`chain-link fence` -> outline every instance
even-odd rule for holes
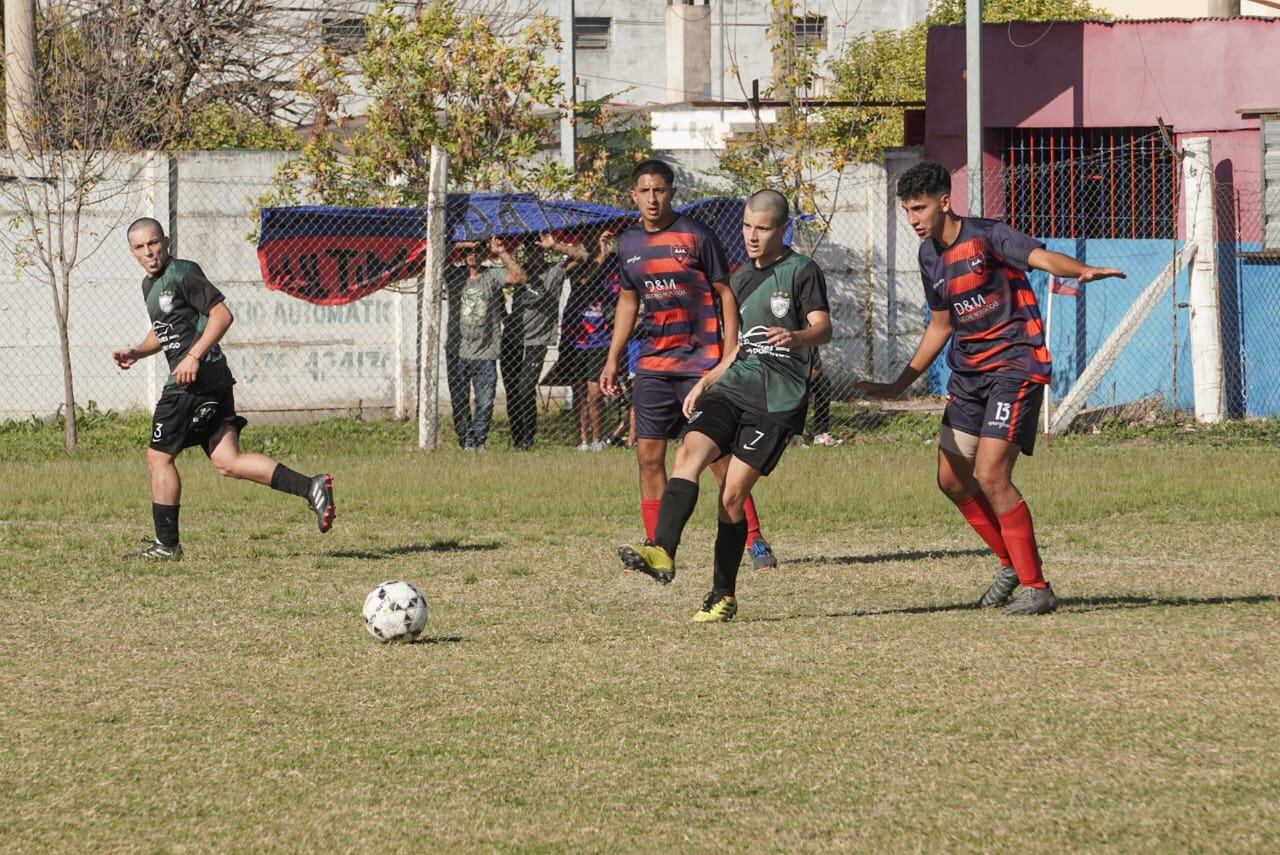
[[[488,448],[552,444],[591,449],[632,441],[627,394],[606,399],[595,382],[607,352],[620,279],[611,237],[634,215],[597,205],[504,194],[451,194],[445,283],[438,304],[423,296],[425,229],[421,212],[406,209],[272,211],[261,221],[256,208],[282,155],[230,153],[180,156],[144,172],[145,185],[111,211],[92,212],[82,227],[108,240],[74,272],[69,333],[77,402],[115,410],[150,407],[168,374],[158,358],[122,373],[111,364],[110,352],[143,339],[148,322],[138,285],[142,272],[129,255],[123,226],[135,216],[154,216],[171,230],[175,255],[196,261],[224,292],[236,320],[224,343],[235,376],[237,405],[252,419],[296,419],[338,414],[409,418],[416,412],[419,366],[439,373],[441,439],[484,441]],[[1224,418],[1280,416],[1280,348],[1272,331],[1280,319],[1280,258],[1262,240],[1262,190],[1257,173],[1218,174],[1206,231],[1195,226],[1206,196],[1189,190],[1186,159],[1146,136],[1099,148],[1068,145],[1045,157],[1052,140],[1021,140],[1009,148],[1003,168],[984,175],[988,212],[1092,265],[1120,267],[1128,276],[1080,286],[1030,274],[1055,364],[1045,428],[1059,431],[1106,418],[1148,420],[1204,410],[1211,391]],[[912,355],[928,315],[915,256],[919,243],[897,206],[895,180],[919,155],[897,152],[832,181],[820,217],[794,223],[793,245],[813,256],[826,272],[835,331],[814,386],[807,442],[837,443],[897,429],[904,414],[940,411],[949,370],[941,358],[901,401],[869,401],[855,390],[859,379],[893,379]],[[0,279],[0,352],[7,381],[0,399],[0,420],[46,417],[63,406],[62,359],[46,288],[27,265]],[[747,261],[739,233],[743,200],[719,197],[691,202],[686,211],[716,232],[732,265]],[[438,312],[442,334],[436,352],[422,353],[422,321]],[[1212,304],[1206,304],[1198,281],[1209,281]]]

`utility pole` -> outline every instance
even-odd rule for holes
[[[566,98],[566,110],[561,120],[560,135],[561,160],[564,167],[571,172],[576,169],[576,125],[575,118],[576,92],[575,21],[575,0],[562,0],[561,36],[562,40],[561,72]]]
[[[21,129],[30,124],[34,108],[36,88],[35,43],[35,0],[4,0],[6,107],[6,136],[9,149],[16,153],[27,153],[27,148]]]
[[[1208,0],[1208,4],[1207,13],[1208,17],[1239,17],[1241,13],[1241,4],[1240,0]]]
[[[968,184],[966,213],[970,216],[985,217],[982,162],[983,154],[982,138],[981,71],[982,0],[966,0],[966,120]]]

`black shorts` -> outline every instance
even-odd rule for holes
[[[725,398],[712,392],[706,395],[690,418],[685,432],[700,432],[715,442],[723,454],[731,454],[766,476],[772,472],[795,433],[793,419],[790,415],[779,416],[749,412],[737,406]]]
[[[1038,431],[1038,419],[1044,396],[1044,385],[1026,379],[993,373],[984,375],[964,375],[953,373],[948,385],[948,399],[941,422],[956,431],[979,437],[992,437],[1017,444],[1025,455],[1032,455]]]
[[[229,429],[241,430],[248,422],[236,414],[232,386],[196,392],[176,387],[164,390],[154,410],[150,448],[176,456],[185,448],[199,444],[208,456]]]
[[[636,438],[641,439],[675,440],[680,436],[686,422],[683,413],[683,401],[700,377],[645,374],[638,374],[634,380],[632,400],[636,416]]]

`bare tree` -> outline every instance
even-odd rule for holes
[[[0,204],[10,218],[10,229],[0,230],[0,243],[12,254],[19,270],[36,272],[49,288],[62,362],[67,449],[77,443],[76,406],[69,328],[76,270],[137,211],[144,172],[183,128],[195,105],[229,103],[262,115],[276,115],[286,105],[291,82],[273,71],[277,66],[266,57],[271,39],[280,39],[280,25],[269,20],[282,4],[255,0],[43,0],[37,5],[35,67],[9,70],[27,74],[35,85],[24,88],[23,104],[10,104],[10,149],[0,154]]]

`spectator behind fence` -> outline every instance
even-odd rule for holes
[[[528,247],[524,265],[526,280],[513,291],[511,311],[503,334],[501,369],[506,391],[507,411],[511,429],[512,446],[519,450],[531,450],[535,439],[537,412],[537,387],[548,348],[557,343],[560,296],[569,273],[581,269],[591,257],[585,248],[560,241],[548,233],[543,233]],[[562,254],[566,260],[552,263],[547,256],[548,250]]]
[[[450,306],[446,345],[447,378],[451,401],[454,427],[460,446],[465,450],[484,451],[493,408],[500,348],[505,285],[522,285],[527,275],[498,237],[491,237],[487,244],[488,253],[497,256],[504,269],[483,267],[485,244],[479,241],[463,241],[455,243],[455,248],[464,252],[465,267],[451,271],[446,290]],[[471,406],[472,390],[476,399],[474,415]]]
[[[616,260],[616,234],[606,230],[598,236],[596,253],[573,278],[562,321],[558,362],[543,383],[550,385],[569,385],[572,390],[572,400],[579,432],[578,451],[598,451],[604,449],[601,433],[603,399],[598,381],[611,341],[613,313],[619,282]]]

